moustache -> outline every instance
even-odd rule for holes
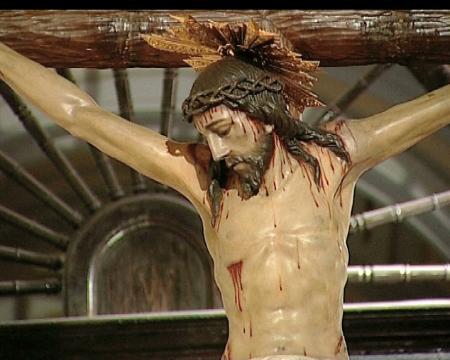
[[[252,165],[256,162],[251,156],[245,157],[247,156],[229,156],[224,159],[226,166],[231,169],[232,168],[236,165],[242,163],[246,163]]]
[[[227,157],[223,160],[225,160],[225,163],[228,168],[232,168],[233,167],[239,163],[243,161],[242,158],[238,157]]]

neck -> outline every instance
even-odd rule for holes
[[[274,134],[273,137],[273,152],[262,182],[260,190],[260,195],[269,195],[284,187],[285,184],[298,167],[299,165],[298,161],[286,150],[278,136]]]

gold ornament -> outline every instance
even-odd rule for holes
[[[226,56],[233,56],[253,64],[271,73],[284,84],[284,94],[289,105],[294,107],[301,111],[306,107],[314,107],[323,105],[312,91],[313,84],[317,79],[309,73],[316,71],[319,65],[319,61],[307,61],[302,59],[300,54],[294,52],[281,45],[280,34],[264,31],[252,19],[248,22],[238,24],[220,23],[209,21],[204,24],[200,23],[191,16],[170,16],[180,22],[181,26],[172,28],[162,35],[146,34],[140,36],[150,45],[158,49],[188,55],[184,61],[196,71],[200,71],[215,62]]]

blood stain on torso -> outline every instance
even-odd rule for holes
[[[241,304],[243,287],[242,282],[242,269],[243,263],[241,259],[241,261],[234,263],[227,267],[228,270],[231,276],[235,293],[235,303],[240,312],[242,312],[242,302]]]

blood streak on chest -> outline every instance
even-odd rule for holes
[[[281,174],[283,180],[284,178],[284,167],[286,166],[285,153],[283,150],[280,155],[281,165],[280,163],[281,167]]]
[[[308,179],[310,191],[312,197],[317,208],[319,207],[319,204],[316,199],[314,193],[312,186],[312,182],[308,169],[304,163],[300,160],[298,160],[298,162],[301,167],[304,178],[306,173],[307,180]]]
[[[335,171],[333,164],[330,153],[332,153],[328,150],[327,152],[330,165],[333,173],[334,173],[334,169]]]
[[[326,186],[329,186],[329,182],[327,177],[326,174],[325,169],[323,166],[322,160],[324,148],[320,148],[320,154],[318,154],[318,160],[320,165],[321,171],[321,184],[323,191],[326,183]]]
[[[232,279],[235,295],[235,303],[240,312],[242,312],[242,293],[243,289],[242,280],[242,268],[243,264],[242,259],[241,261],[234,263],[227,267],[228,270]]]

